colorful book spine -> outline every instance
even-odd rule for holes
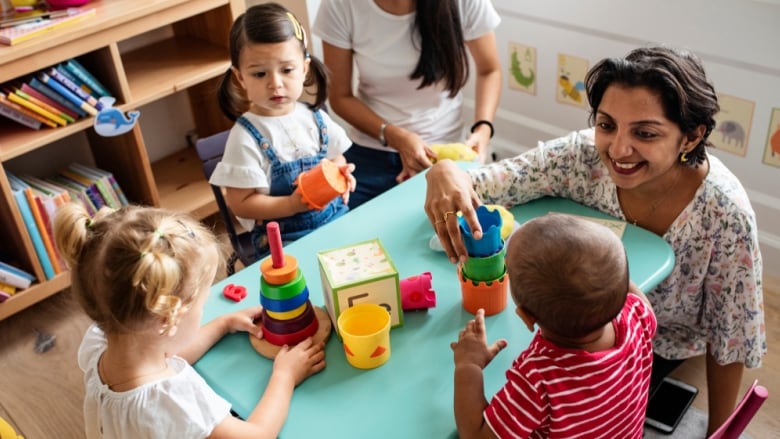
[[[49,235],[44,218],[45,210],[41,208],[41,207],[31,187],[25,187],[24,192],[26,197],[35,222],[38,228],[46,252],[55,274],[58,274],[62,272],[62,268],[60,268],[54,245]]]
[[[17,111],[24,114],[37,120],[43,124],[52,127],[57,127],[57,124],[51,120],[22,106],[10,101],[4,93],[0,93],[0,103]]]
[[[6,96],[8,100],[37,113],[53,121],[57,124],[64,126],[67,124],[67,121],[51,112],[28,100],[15,93],[11,93]]]
[[[64,67],[91,89],[96,94],[101,97],[107,96],[111,96],[111,94],[105,86],[99,81],[85,68],[74,58],[64,62]]]
[[[40,129],[42,122],[30,115],[23,113],[12,107],[7,105],[6,101],[3,97],[0,101],[0,115],[33,129]]]
[[[93,216],[97,211],[97,210],[85,190],[81,185],[78,185],[62,176],[55,176],[47,180],[47,181],[54,185],[62,187],[66,189],[70,195],[70,199],[75,200],[84,206],[90,216]]]
[[[40,107],[61,119],[62,120],[52,119],[56,122],[62,125],[62,121],[64,121],[64,124],[75,122],[72,118],[66,114],[61,112],[56,108],[41,100],[21,90],[18,89],[14,91],[15,94]]]
[[[123,205],[115,191],[107,176],[98,172],[93,168],[76,163],[73,163],[68,166],[70,170],[83,176],[94,183],[108,206],[115,209],[119,208]]]
[[[79,107],[71,102],[51,88],[41,82],[36,78],[32,78],[29,83],[31,87],[75,113],[79,117],[83,117],[87,115],[87,113]]]
[[[42,240],[41,234],[38,229],[29,204],[27,200],[22,182],[16,177],[7,173],[13,192],[14,198],[20,211],[26,229],[35,249],[38,260],[41,265],[47,280],[55,277],[55,273],[50,261]]]
[[[102,104],[84,90],[77,84],[72,81],[56,67],[49,68],[48,74],[72,92],[99,111],[103,108]]]
[[[59,173],[62,177],[67,179],[79,186],[83,187],[90,200],[97,210],[106,205],[95,184],[92,183],[87,179],[82,176],[67,169],[62,169]]]
[[[46,103],[50,106],[57,109],[61,113],[63,113],[62,117],[72,123],[79,117],[78,114],[63,106],[59,103],[51,99],[42,93],[36,90],[26,83],[21,84],[21,90],[29,95],[34,97]]]
[[[41,82],[47,85],[63,96],[79,108],[93,116],[97,116],[98,110],[82,99],[56,80],[45,73],[40,73],[39,78]]]
[[[28,288],[35,279],[35,277],[24,271],[5,263],[0,262],[0,282],[22,289]]]

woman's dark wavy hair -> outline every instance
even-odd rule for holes
[[[684,135],[690,135],[699,125],[704,125],[706,129],[701,142],[687,154],[688,160],[685,164],[696,167],[706,159],[706,146],[712,146],[708,138],[716,124],[714,116],[719,110],[718,99],[714,88],[707,78],[701,60],[691,52],[664,47],[649,47],[632,50],[625,58],[606,58],[597,63],[586,75],[585,84],[591,111],[589,119],[590,125],[594,124],[597,111],[606,90],[609,86],[616,83],[631,87],[646,87],[660,95],[666,118],[676,123]]]
[[[276,3],[265,3],[250,7],[236,19],[231,29],[229,42],[231,63],[232,67],[238,68],[241,51],[247,43],[256,44],[285,42],[291,39],[299,39],[304,56],[310,59],[309,71],[303,86],[308,87],[316,84],[316,97],[312,108],[316,110],[323,106],[327,97],[327,70],[322,61],[309,53],[306,45],[307,41],[299,21],[295,17],[295,22],[289,17],[293,14],[282,6]],[[244,91],[229,68],[225,73],[220,84],[217,96],[219,105],[222,111],[230,120],[234,121],[249,108],[249,102]]]
[[[469,67],[459,10],[457,0],[417,0],[416,7],[415,29],[420,33],[420,57],[414,71],[411,75],[411,79],[422,79],[418,90],[443,80],[450,97],[455,97],[468,80],[469,72]]]

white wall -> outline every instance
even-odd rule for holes
[[[504,90],[495,125],[497,133],[492,145],[499,156],[513,155],[535,145],[538,140],[553,138],[571,130],[586,127],[588,111],[555,101],[557,54],[562,53],[588,59],[590,67],[603,57],[624,55],[637,46],[663,44],[690,49],[700,56],[717,91],[754,102],[755,106],[746,157],[742,157],[723,151],[712,150],[740,179],[747,190],[758,218],[760,243],[766,272],[780,275],[780,196],[777,191],[780,168],[762,164],[771,110],[780,105],[780,0],[656,0],[651,2],[638,0],[494,0],[494,4],[503,20],[497,31],[497,42],[505,73]],[[519,43],[536,48],[538,81],[536,95],[509,89],[507,85],[509,42]],[[467,87],[468,105],[473,106],[473,87]]]

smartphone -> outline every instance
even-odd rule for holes
[[[664,433],[669,434],[673,432],[688,409],[698,393],[698,389],[691,385],[672,378],[666,377],[650,396],[645,420],[645,424],[650,426]]]

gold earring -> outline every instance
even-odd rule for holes
[[[685,163],[688,161],[687,152],[682,152],[679,159],[681,163]]]

